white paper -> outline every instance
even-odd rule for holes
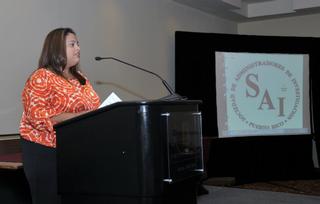
[[[100,108],[104,107],[108,105],[110,105],[117,102],[121,102],[122,101],[113,91],[103,102],[99,107]]]

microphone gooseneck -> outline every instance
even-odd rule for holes
[[[159,75],[153,72],[143,68],[137,66],[119,59],[118,58],[110,57],[100,57],[99,56],[95,57],[95,59],[96,61],[105,60],[111,59],[129,66],[135,68],[153,75],[160,79],[168,91],[169,91],[170,95],[166,96],[160,99],[165,100],[181,100],[185,99],[185,98],[175,93],[168,83]]]

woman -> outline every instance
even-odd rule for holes
[[[22,94],[23,112],[20,124],[20,133],[22,142],[22,146],[24,170],[30,187],[32,198],[34,204],[39,204],[60,203],[57,193],[56,154],[56,135],[52,125],[93,110],[98,108],[100,104],[100,99],[85,76],[79,71],[80,51],[79,43],[74,31],[69,28],[59,28],[50,32],[45,39],[41,55],[39,61],[38,69],[34,71],[27,81]]]

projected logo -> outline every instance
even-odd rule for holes
[[[301,117],[296,116],[301,114],[302,101],[300,85],[301,79],[297,79],[293,72],[287,67],[275,61],[265,60],[250,63],[233,73],[233,81],[229,81],[228,112],[232,112],[235,116],[232,118],[236,118],[238,122],[234,121],[229,124],[237,124],[238,128],[234,129],[241,129],[245,126],[250,129],[272,129],[294,126],[302,124]],[[238,123],[240,119],[241,124]]]

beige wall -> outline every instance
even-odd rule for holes
[[[292,36],[315,37],[320,37],[320,14],[315,14],[313,15],[309,15],[294,17],[290,17],[270,20],[250,22],[248,23],[238,23],[238,33],[241,34],[264,35],[287,36]]]
[[[148,75],[132,70],[120,69],[121,65],[111,62],[97,62],[92,59],[97,55],[118,57],[136,65],[141,66],[159,74],[173,86],[174,82],[174,31],[178,30],[204,32],[237,33],[237,27],[236,23],[212,16],[194,9],[176,3],[171,0],[2,0],[0,4],[0,59],[1,63],[0,86],[1,101],[0,106],[0,134],[17,133],[22,109],[20,99],[21,92],[27,76],[37,67],[37,63],[43,40],[49,30],[63,26],[72,27],[78,34],[81,47],[81,66],[92,82],[99,80],[115,85],[94,85],[102,99],[112,91],[116,91],[124,100],[133,100],[141,98],[156,98],[167,94],[161,83]]]

